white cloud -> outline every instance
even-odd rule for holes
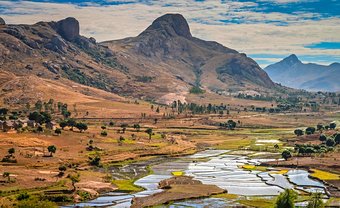
[[[176,1],[172,0],[161,0],[149,5],[140,3],[101,7],[97,6],[91,6],[81,7],[70,4],[42,3],[23,1],[18,2],[4,1],[0,1],[0,6],[8,8],[2,16],[8,23],[22,23],[31,24],[40,21],[56,21],[72,15],[79,20],[81,25],[81,34],[94,37],[99,41],[119,39],[138,35],[142,31],[156,18],[166,13],[181,13],[188,19],[193,35],[206,40],[215,40],[227,46],[248,54],[287,54],[294,53],[300,55],[340,55],[340,50],[324,50],[305,48],[303,46],[313,43],[324,42],[340,41],[340,18],[336,18],[322,19],[317,21],[309,20],[305,20],[314,17],[318,17],[318,14],[310,13],[303,13],[296,15],[292,15],[280,13],[263,13],[241,10],[245,5],[250,6],[256,6],[256,3],[246,2],[238,2],[232,1],[222,5],[220,0],[214,0],[196,3],[191,0]],[[223,24],[220,19],[241,18],[249,24]],[[272,21],[289,22],[287,26],[282,26],[271,24],[266,24],[262,22]],[[278,0],[277,2],[283,2],[286,0]]]

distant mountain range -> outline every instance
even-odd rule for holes
[[[279,62],[268,66],[264,69],[268,74],[273,81],[289,87],[308,90],[311,91],[322,91],[335,92],[340,91],[340,63],[334,63],[327,66],[313,63],[308,63],[306,64],[301,62],[296,55],[292,54]]]

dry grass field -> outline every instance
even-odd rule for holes
[[[164,106],[155,105],[152,111],[150,103],[130,100],[119,101],[97,100],[75,100],[75,110],[71,104],[69,108],[78,121],[86,122],[89,128],[84,132],[79,132],[75,127],[73,131],[67,126],[59,136],[48,130],[42,133],[25,132],[19,133],[13,131],[0,133],[0,159],[7,155],[10,148],[15,148],[14,156],[18,163],[0,162],[0,173],[10,172],[10,184],[5,177],[1,177],[0,190],[1,196],[13,202],[20,193],[27,192],[33,195],[47,195],[55,192],[59,195],[67,196],[73,199],[69,192],[72,188],[71,180],[66,176],[76,173],[80,174],[80,182],[113,182],[112,186],[122,190],[133,191],[141,190],[132,184],[134,179],[122,178],[110,181],[107,170],[111,167],[117,167],[135,162],[144,161],[159,157],[171,157],[189,154],[207,148],[274,152],[271,156],[279,158],[282,150],[287,146],[292,147],[296,141],[296,137],[293,132],[297,128],[303,128],[321,123],[327,124],[340,118],[340,113],[282,113],[276,114],[249,112],[231,110],[229,114],[219,115],[210,114],[198,115],[176,115],[170,119],[162,115],[171,113],[171,109]],[[340,153],[334,152],[323,156],[305,157],[299,159],[299,167],[312,168],[340,173],[338,157]],[[228,130],[218,125],[231,119],[238,122],[236,130]],[[100,167],[96,167],[89,164],[90,158],[100,157]],[[57,149],[53,157],[49,157],[48,146],[55,145]],[[67,168],[63,176],[59,176],[59,167],[65,165]],[[154,129],[150,140],[148,135],[145,131],[148,127]],[[279,164],[289,166],[297,161],[290,160]],[[106,127],[107,136],[101,136],[102,126]],[[131,126],[138,123],[141,127],[139,131]],[[123,134],[121,124],[127,124],[128,126]],[[258,144],[262,140],[268,140],[273,142]],[[302,142],[313,142],[317,137]],[[275,144],[279,145],[280,149],[274,149]],[[124,138],[124,142],[119,142],[120,137]],[[115,126],[110,126],[108,122],[113,122]],[[91,144],[95,149],[87,149]],[[140,117],[142,113],[146,114],[145,118]],[[154,110],[159,106],[160,112]]]

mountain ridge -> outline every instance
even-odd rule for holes
[[[332,92],[336,91],[340,91],[340,85],[337,80],[334,80],[334,77],[340,76],[340,64],[336,62],[328,65],[324,65],[312,63],[302,63],[295,54],[289,56],[278,62],[268,66],[264,70],[266,71],[273,81],[289,87],[313,91],[328,91]]]
[[[41,22],[31,25],[0,25],[0,50],[3,54],[1,70],[9,71],[16,76],[32,75],[46,79],[58,80],[60,82],[72,81],[86,86],[93,87],[123,96],[152,100],[159,102],[168,103],[178,99],[186,101],[192,87],[202,88],[207,93],[242,93],[250,90],[265,94],[276,93],[275,88],[280,87],[272,82],[266,72],[262,70],[255,61],[243,54],[213,41],[207,41],[196,38],[191,34],[189,25],[184,17],[179,14],[167,14],[158,18],[147,28],[137,36],[123,39],[99,43],[92,37],[88,38],[79,34],[80,24],[76,19],[71,17],[55,22]]]

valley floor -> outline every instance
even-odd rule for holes
[[[5,175],[0,181],[0,206],[9,207],[16,203],[19,195],[27,192],[31,197],[42,196],[47,200],[60,200],[60,204],[69,204],[81,200],[86,200],[98,196],[98,193],[116,190],[127,192],[139,192],[141,188],[132,184],[135,180],[150,173],[149,166],[170,158],[192,154],[205,149],[238,150],[255,151],[254,158],[266,152],[268,158],[281,158],[281,152],[287,147],[292,147],[296,138],[293,132],[297,128],[301,127],[314,126],[319,123],[329,123],[340,119],[340,113],[325,113],[275,114],[244,112],[239,113],[233,112],[229,115],[197,115],[188,117],[180,115],[170,119],[161,118],[165,110],[162,107],[160,113],[151,112],[149,117],[141,119],[140,115],[147,107],[143,107],[143,111],[135,112],[127,119],[118,113],[113,117],[88,119],[82,116],[78,119],[88,123],[89,129],[84,132],[73,131],[66,127],[58,137],[53,132],[35,133],[28,132],[18,133],[14,132],[0,133],[0,156],[4,158],[9,148],[15,148],[15,156],[17,163],[0,162],[0,173],[10,172],[9,183]],[[269,165],[290,166],[294,165],[306,169],[318,169],[340,175],[339,151],[335,150],[334,152],[320,156],[304,157],[297,160],[280,161],[278,164],[272,163]],[[218,123],[230,120],[239,121],[236,130],[229,130],[219,127]],[[86,187],[77,186],[78,192],[72,192],[72,181],[68,175],[80,174],[80,178],[75,184],[87,183]],[[133,173],[124,170],[125,165],[137,163]],[[51,145],[55,145],[57,149],[51,158],[46,148]],[[95,157],[100,157],[99,165],[92,165],[88,162]],[[107,136],[101,136],[102,125],[106,125]],[[148,127],[153,129],[151,140],[145,131]],[[124,132],[120,126],[123,122],[129,125]],[[139,131],[131,126],[137,123],[142,127]],[[339,188],[339,179],[331,183]],[[67,166],[65,171],[60,171],[59,166]],[[99,181],[103,189],[98,189],[98,183],[94,183]],[[109,126],[108,121],[113,121],[115,125]],[[120,137],[124,138],[123,142],[119,142]],[[275,148],[274,144],[278,144],[279,148]],[[106,113],[100,112],[104,117]],[[86,191],[91,194],[84,194]],[[157,122],[153,119],[157,117]]]

